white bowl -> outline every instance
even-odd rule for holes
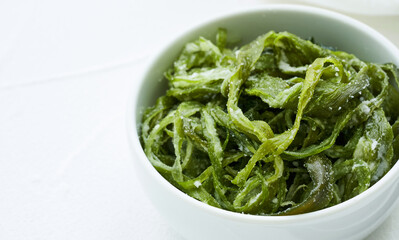
[[[387,218],[398,199],[399,193],[399,165],[397,164],[378,182],[365,192],[345,202],[326,209],[304,214],[291,216],[259,216],[236,213],[216,208],[205,204],[194,199],[177,189],[161,176],[150,163],[146,157],[140,144],[138,132],[143,109],[154,104],[157,97],[164,93],[167,85],[166,80],[160,81],[163,77],[163,72],[170,67],[186,42],[196,39],[200,36],[208,37],[213,39],[218,27],[227,28],[229,36],[240,37],[245,43],[270,30],[291,32],[305,38],[312,36],[319,42],[354,54],[363,60],[382,63],[391,62],[399,65],[399,50],[388,40],[371,28],[353,19],[337,13],[316,8],[293,5],[268,5],[260,7],[242,10],[222,15],[218,18],[203,23],[178,37],[159,52],[150,62],[132,95],[128,112],[128,133],[133,154],[136,172],[153,204],[172,227],[183,236],[188,239],[277,239],[281,240],[288,239],[360,239],[365,237],[373,231]]]

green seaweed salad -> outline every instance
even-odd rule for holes
[[[290,33],[271,31],[258,37],[243,47],[228,48],[226,29],[219,29],[214,43],[202,37],[186,44],[173,66],[164,74],[170,86],[165,95],[157,99],[156,105],[145,110],[141,126],[141,143],[150,162],[169,182],[190,196],[212,206],[236,212],[260,215],[289,215],[306,213],[336,205],[361,193],[381,179],[399,158],[399,73],[395,65],[365,62],[348,53],[321,46]]]

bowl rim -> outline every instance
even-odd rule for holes
[[[396,187],[399,183],[399,161],[377,182],[364,192],[342,203],[320,210],[303,214],[284,216],[271,216],[244,214],[214,207],[193,198],[175,187],[159,174],[147,158],[141,146],[136,124],[137,118],[136,113],[138,109],[139,92],[149,72],[152,68],[154,63],[163,56],[166,51],[184,37],[188,36],[203,27],[214,22],[233,17],[238,17],[241,15],[265,13],[271,11],[293,11],[320,17],[329,18],[347,24],[354,28],[366,33],[384,44],[386,48],[392,50],[397,57],[397,64],[399,64],[399,49],[388,39],[376,30],[362,22],[344,14],[322,8],[304,5],[294,4],[268,4],[266,5],[230,10],[220,13],[216,16],[204,19],[201,23],[194,25],[177,35],[167,42],[156,48],[151,57],[147,61],[134,87],[132,87],[127,106],[127,132],[129,143],[129,147],[136,158],[132,159],[140,162],[146,170],[145,174],[149,174],[169,192],[173,194],[182,201],[201,209],[207,213],[235,221],[244,221],[250,223],[268,223],[269,225],[292,224],[298,224],[298,220],[303,223],[320,219],[327,216],[341,213],[351,209],[358,203],[378,196],[377,192],[383,191],[388,187]]]

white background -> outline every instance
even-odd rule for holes
[[[125,118],[128,95],[148,58],[158,47],[186,29],[222,12],[250,6],[298,1],[236,0],[203,0],[199,1],[177,0],[117,0],[21,1],[1,0],[0,5],[0,239],[9,240],[29,239],[46,240],[64,240],[68,239],[90,240],[116,239],[120,240],[145,239],[182,240],[153,209],[134,175],[133,158],[130,154],[127,143]],[[399,47],[399,16],[375,16],[357,15],[343,12],[377,29]],[[391,240],[399,238],[399,206],[389,218],[369,239]]]

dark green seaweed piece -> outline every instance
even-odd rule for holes
[[[169,182],[193,198],[213,206],[236,212],[260,215],[289,215],[306,213],[329,207],[352,198],[366,190],[384,176],[399,158],[399,76],[397,67],[393,64],[376,64],[363,61],[351,54],[315,44],[287,32],[269,32],[258,37],[248,44],[230,49],[226,29],[219,29],[215,43],[202,37],[185,45],[180,55],[165,75],[170,85],[164,96],[160,97],[155,104],[144,112],[141,128],[141,143],[150,162]]]
[[[331,200],[333,196],[332,164],[328,158],[322,155],[313,155],[307,159],[304,165],[307,169],[312,180],[310,188],[311,189],[306,198],[301,202],[277,214],[278,215],[291,215],[304,213],[318,210],[322,209],[328,205]]]

